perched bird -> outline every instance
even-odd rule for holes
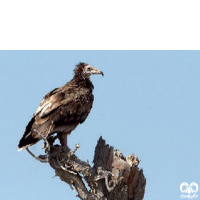
[[[74,70],[74,75],[73,79],[63,86],[55,89],[48,93],[43,99],[27,126],[24,134],[19,143],[18,147],[18,151],[26,148],[36,143],[43,138],[47,138],[56,133],[61,145],[65,147],[69,150],[67,143],[67,137],[77,126],[85,121],[92,108],[94,97],[92,93],[94,87],[89,77],[94,74],[101,74],[103,77],[103,72],[96,69],[88,64],[80,62],[81,63],[77,64]]]

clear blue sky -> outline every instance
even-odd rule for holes
[[[181,200],[179,187],[182,182],[197,182],[200,186],[200,51],[0,51],[0,89],[1,93],[0,104],[1,137],[0,194],[0,200],[33,200],[37,199],[50,200],[75,200],[76,192],[71,191],[70,187],[63,182],[57,177],[53,178],[54,172],[48,165],[37,162],[25,151],[17,152],[17,145],[29,120],[45,94],[56,87],[62,86],[72,78],[72,71],[76,63],[80,61],[87,62],[104,72],[104,77],[99,76],[91,77],[95,87],[94,93],[95,97],[93,108],[85,123],[79,126],[69,137],[69,145],[72,149],[76,143],[80,143],[81,147],[76,153],[80,158],[92,162],[94,149],[97,141],[101,135],[111,145],[120,150],[126,156],[134,152],[141,160],[140,167],[143,168],[147,181],[145,200]],[[41,143],[31,148],[37,155],[40,151]]]

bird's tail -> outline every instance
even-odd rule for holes
[[[38,138],[34,138],[31,130],[32,128],[33,123],[35,122],[35,118],[33,117],[30,122],[29,122],[27,126],[24,134],[19,143],[18,147],[18,151],[20,151],[26,148],[31,145],[35,144],[38,140]]]
[[[28,145],[26,146],[24,146],[20,148],[19,146],[18,148],[18,152],[28,147]]]
[[[38,142],[38,140],[40,139],[36,138],[33,137],[31,131],[27,137],[22,137],[22,138],[19,143],[18,147],[18,151],[20,151],[28,147],[29,146],[30,146]]]

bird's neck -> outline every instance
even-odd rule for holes
[[[78,76],[74,76],[74,78],[73,78],[76,83],[79,87],[89,88],[89,89],[93,90],[94,87],[89,77],[85,78],[87,77]]]

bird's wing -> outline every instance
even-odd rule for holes
[[[57,88],[48,93],[43,99],[40,105],[37,109],[34,114],[34,116],[39,116],[39,118],[44,118],[54,111],[57,108],[62,105],[66,105],[68,102],[72,101],[73,97],[74,97],[74,93],[71,90],[73,89],[69,88],[65,89],[65,90],[61,87],[62,88]]]
[[[78,88],[73,85],[68,84],[60,88],[55,89],[46,95],[39,106],[34,115],[35,119],[35,124],[39,124],[41,125],[45,123],[50,119],[55,123],[59,121],[62,123],[62,120],[65,124],[67,121],[72,123],[73,121],[81,123],[83,123],[87,117],[92,107],[93,101],[93,95],[86,89],[82,89]]]
[[[19,144],[19,149],[25,148],[28,145],[34,144],[35,143],[42,138],[38,134],[38,132],[42,135],[46,137],[46,134],[50,134],[47,132],[52,130],[49,128],[51,128],[52,122],[56,122],[60,120],[60,116],[65,115],[70,112],[71,106],[74,101],[74,97],[76,93],[76,91],[75,91],[70,87],[62,86],[64,87],[58,88],[57,88],[48,93],[43,99],[40,105],[35,112],[33,117],[27,126],[24,134]]]

